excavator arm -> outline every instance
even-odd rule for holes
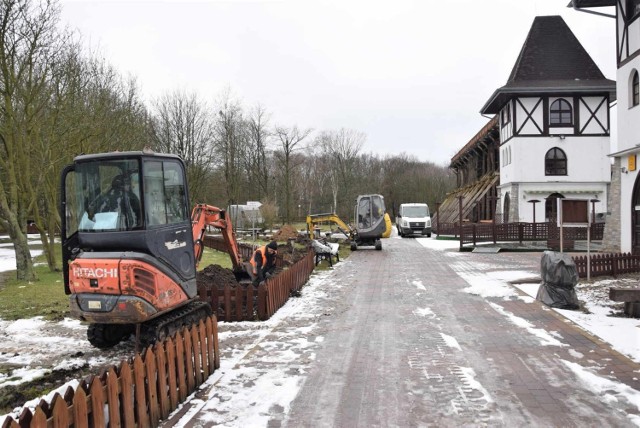
[[[207,226],[212,226],[221,230],[225,244],[233,265],[233,270],[237,272],[243,270],[243,263],[231,221],[225,210],[210,205],[202,204],[197,204],[194,208],[191,215],[194,246],[194,253],[197,266],[201,259],[203,252],[203,240]]]
[[[339,230],[351,239],[355,239],[356,231],[352,227],[345,223],[334,213],[329,213],[325,214],[313,214],[307,216],[307,226],[310,238],[313,239],[320,238],[314,236],[314,228],[316,224],[323,222],[331,222],[336,224]]]

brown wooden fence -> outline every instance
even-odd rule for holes
[[[233,286],[226,285],[222,288],[217,288],[214,283],[213,288],[198,287],[198,292],[200,299],[210,304],[220,321],[244,321],[267,320],[280,308],[286,303],[292,292],[299,291],[308,280],[315,266],[314,261],[315,253],[311,249],[305,256],[292,265],[286,268],[276,276],[268,279],[257,287],[250,284],[240,284]]]
[[[634,255],[630,253],[609,253],[607,254],[594,254],[590,256],[591,277],[600,276],[616,276],[622,274],[640,272],[640,255]],[[576,266],[579,277],[587,277],[587,256],[575,256],[573,259]]]
[[[543,223],[534,223],[519,222],[515,223],[504,223],[500,224],[488,223],[471,223],[467,224],[463,223],[462,228],[458,225],[441,225],[443,229],[455,236],[460,236],[460,242],[461,246],[468,244],[475,244],[483,242],[513,242],[536,241],[555,240],[559,239],[560,233],[560,228],[554,223],[545,222]],[[568,240],[587,240],[587,227],[563,227],[563,239]],[[604,229],[604,223],[595,223],[591,225],[590,236],[591,240],[602,240]]]
[[[75,391],[70,386],[63,395],[56,394],[50,404],[42,400],[33,412],[25,407],[17,421],[10,417],[5,418],[2,428],[29,427],[39,428],[54,427],[157,427],[161,420],[165,419],[220,366],[217,324],[215,317],[211,317],[188,329],[184,329],[171,338],[157,343],[143,352],[144,356],[137,354],[131,361],[123,361],[118,368],[112,367],[101,374],[82,381]]]

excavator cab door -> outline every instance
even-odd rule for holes
[[[78,206],[76,195],[74,191],[76,178],[73,165],[68,165],[62,172],[61,201],[60,213],[61,221],[62,261],[63,275],[65,287],[65,294],[71,294],[69,287],[69,273],[68,264],[73,255],[79,251],[78,226],[77,217],[74,213]]]

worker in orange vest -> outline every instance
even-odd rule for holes
[[[268,244],[257,248],[254,253],[250,261],[252,269],[252,276],[254,285],[257,285],[268,277],[272,275],[275,268],[275,257],[277,253],[277,241],[272,241]]]

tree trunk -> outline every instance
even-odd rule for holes
[[[37,278],[33,269],[33,264],[28,244],[27,235],[20,229],[18,222],[11,218],[7,225],[9,234],[14,246],[16,262],[16,279],[22,281],[35,281]]]

